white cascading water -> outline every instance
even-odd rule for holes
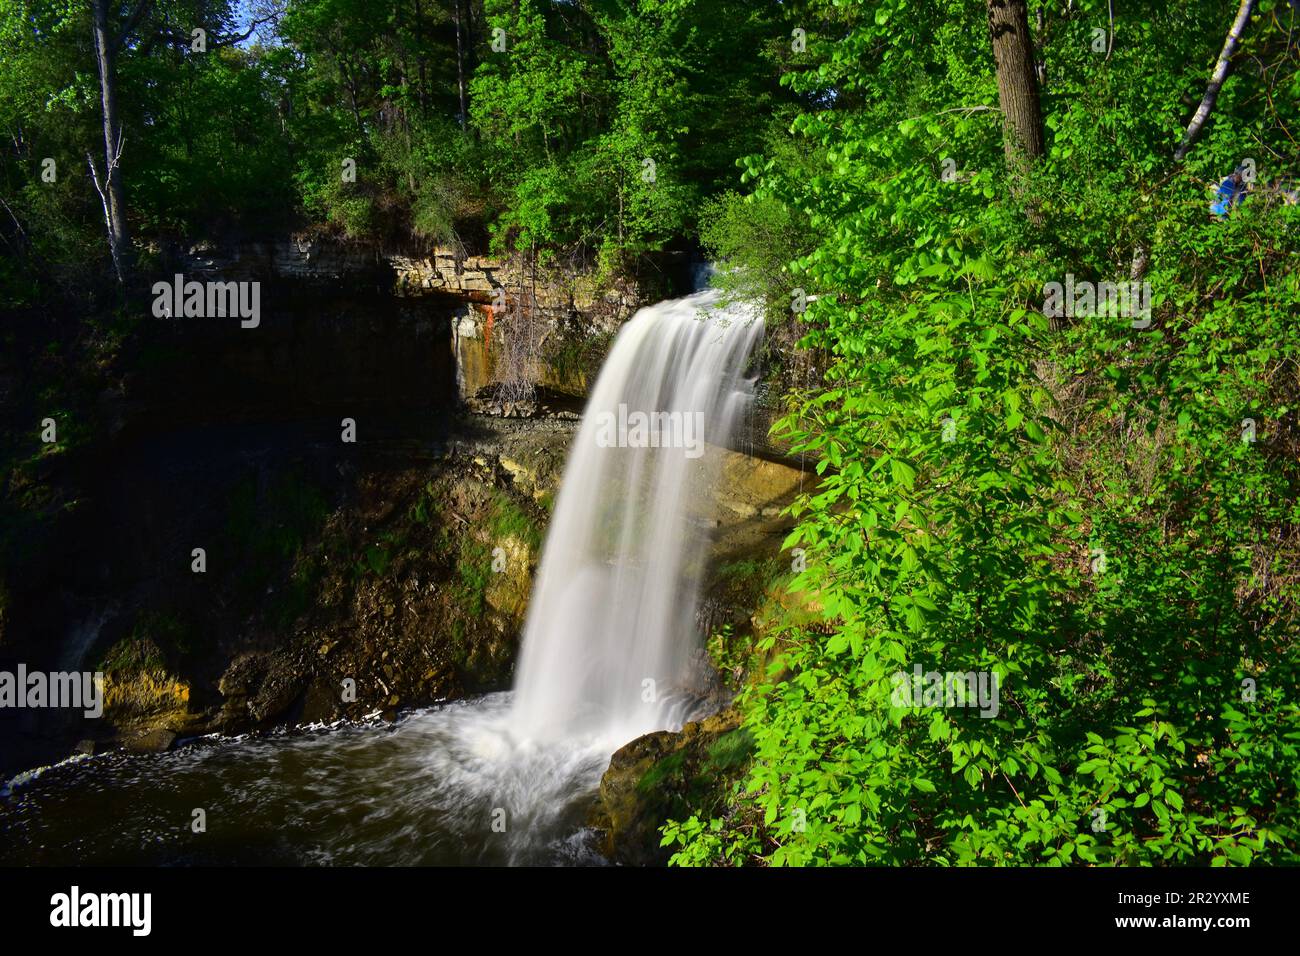
[[[724,445],[752,393],[744,368],[763,327],[754,310],[740,305],[720,306],[720,293],[707,291],[640,310],[621,330],[597,380],[568,459],[530,603],[516,685],[512,721],[516,737],[536,740],[593,737],[618,745],[650,731],[679,727],[693,703],[685,681],[692,651],[698,646],[695,607],[709,535],[692,511],[709,498],[718,475],[718,450],[705,444]]]
[[[701,639],[695,617],[722,449],[753,394],[744,368],[764,329],[756,308],[722,304],[720,292],[711,290],[641,309],[620,331],[595,384],[569,454],[528,611],[515,690],[419,715],[402,728],[407,736],[425,741],[419,766],[430,787],[416,793],[476,856],[501,851],[512,864],[592,858],[580,835],[592,796],[615,750],[644,733],[680,727],[702,703],[691,689],[690,666]],[[480,845],[488,815],[505,811],[505,831]],[[658,429],[637,429],[637,416],[657,414]]]

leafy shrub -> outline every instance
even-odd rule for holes
[[[822,53],[819,69],[790,77],[810,97],[827,87],[891,90],[883,100],[847,98],[798,118],[795,133],[828,159],[823,175],[807,179],[755,158],[747,164],[761,194],[807,214],[815,242],[791,264],[797,279],[820,294],[805,318],[806,343],[830,356],[825,382],[796,399],[780,430],[816,463],[822,482],[791,509],[799,524],[785,544],[807,549],[808,569],[791,584],[818,594],[824,626],[788,622],[763,643],[782,652],[742,702],[757,750],[725,813],[688,816],[663,828],[680,864],[1227,864],[1300,862],[1300,655],[1297,651],[1300,457],[1295,423],[1300,298],[1298,209],[1250,200],[1226,223],[1208,219],[1204,187],[1184,175],[1155,180],[1176,134],[1149,109],[1151,89],[1177,90],[1190,63],[1212,60],[1219,31],[1150,8],[1133,28],[1145,39],[1104,66],[1070,52],[1081,24],[1055,34],[1045,55],[1055,68],[1048,154],[1015,190],[1003,175],[999,128],[970,104],[989,90],[983,38],[961,28],[979,11],[954,2],[924,15],[890,16],[887,4]],[[1127,277],[1137,250],[1150,257],[1151,325],[1134,327],[1127,316],[1084,316],[1051,327],[1042,310],[1045,283],[1071,273],[1094,281]],[[1001,693],[996,714],[962,706],[911,707],[894,695],[896,676],[922,670],[997,674]],[[1281,151],[1283,119],[1262,101],[1250,122]],[[938,175],[936,156],[960,156],[963,175],[951,182]],[[908,49],[912,56],[863,63],[859,50]],[[1212,142],[1198,160],[1211,169],[1233,150]],[[1255,420],[1255,442],[1242,441],[1243,419]],[[1222,123],[1222,136],[1245,125],[1237,114]],[[1264,26],[1257,42],[1285,45]]]

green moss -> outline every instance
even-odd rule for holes
[[[440,490],[432,481],[428,481],[418,495],[410,510],[409,515],[412,522],[422,525],[429,525],[439,513],[439,504]],[[436,533],[441,538],[446,535],[446,528],[440,525]]]
[[[458,617],[452,619],[450,629],[451,637],[450,646],[452,661],[459,667],[463,669],[468,666],[470,654],[470,647],[464,621]]]
[[[638,782],[636,786],[638,792],[647,795],[654,794],[679,775],[686,763],[687,755],[685,751],[677,751],[654,763]]]
[[[228,502],[226,536],[232,552],[241,563],[240,588],[245,598],[261,595],[277,576],[289,567],[308,541],[319,534],[331,509],[329,502],[320,488],[295,472],[277,478],[260,497],[256,476],[251,476],[236,486]]]
[[[148,670],[165,667],[168,663],[195,653],[200,647],[197,628],[180,613],[171,610],[141,612],[137,617],[129,635],[110,647],[103,655],[99,669],[118,672]]]
[[[741,727],[722,735],[707,750],[707,766],[720,771],[732,770],[745,764],[753,752],[754,742],[747,728]]]
[[[462,545],[456,569],[457,579],[453,586],[453,599],[460,610],[468,616],[476,617],[482,614],[491,577],[491,553],[487,546],[473,538],[468,538]]]
[[[637,782],[637,791],[644,795],[661,794],[668,791],[689,793],[695,797],[694,805],[713,794],[721,799],[726,787],[719,787],[719,781],[729,781],[733,771],[746,765],[753,751],[753,739],[746,729],[738,728],[721,735],[709,745],[701,756],[685,748],[676,751],[655,762]]]
[[[490,534],[495,541],[512,537],[524,541],[530,549],[536,550],[540,545],[542,533],[537,521],[504,492],[494,492],[489,527]]]
[[[163,663],[161,654],[156,647],[129,639],[123,639],[112,646],[98,663],[96,669],[105,673],[121,673],[139,670]]]
[[[778,558],[765,558],[763,559],[745,559],[723,564],[717,570],[716,579],[728,598],[739,604],[754,605],[766,593],[770,586],[785,570],[785,563]]]
[[[373,545],[366,549],[364,561],[369,569],[379,576],[383,576],[391,562],[391,555],[387,548],[377,545]]]
[[[300,562],[295,568],[286,586],[278,592],[279,597],[267,611],[273,624],[278,627],[287,627],[309,609],[315,599],[323,573],[322,565],[316,559],[308,559]]]

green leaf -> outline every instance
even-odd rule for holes
[[[917,472],[910,464],[898,458],[892,458],[890,462],[891,476],[895,484],[900,485],[908,489],[913,488]]]

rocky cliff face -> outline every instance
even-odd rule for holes
[[[460,255],[446,248],[416,254],[322,237],[302,237],[263,242],[197,245],[176,257],[176,267],[187,279],[260,280],[280,290],[280,299],[297,297],[299,290],[372,289],[377,296],[394,297],[408,314],[432,311],[448,317],[457,393],[462,405],[481,414],[517,418],[577,414],[619,327],[641,306],[692,291],[695,266],[682,254],[666,253],[644,259],[628,274],[605,278],[583,264],[538,265],[515,259]],[[742,429],[737,448],[769,458],[784,458],[789,446],[769,438],[770,426],[783,412],[779,399],[760,383],[755,404]],[[271,291],[266,299],[273,307],[277,296]]]
[[[422,462],[409,461],[408,452],[379,447],[355,460],[346,473],[330,476],[328,451],[320,463],[264,465],[252,478],[215,483],[203,497],[213,522],[195,524],[182,514],[152,516],[153,526],[170,540],[202,540],[211,558],[202,577],[165,553],[129,551],[127,575],[157,579],[155,584],[109,584],[118,601],[86,649],[83,666],[107,672],[105,719],[82,722],[75,734],[88,747],[166,748],[179,738],[217,731],[235,733],[286,723],[312,723],[393,711],[509,686],[551,502],[558,490],[573,424],[549,419],[521,423],[476,416],[437,454]],[[780,543],[790,524],[776,512],[798,487],[797,471],[726,452],[728,481],[716,501],[699,503],[701,518],[718,521],[709,626],[747,621],[766,577],[780,566]],[[715,667],[734,667],[735,646],[712,646]],[[126,503],[123,521],[142,506]]]
[[[259,242],[195,245],[176,258],[175,268],[188,280],[259,281],[294,292],[299,289],[367,288],[408,301],[431,300],[439,311],[449,312],[460,399],[475,411],[511,417],[529,417],[582,399],[615,332],[641,305],[688,291],[690,263],[682,255],[664,254],[639,264],[639,272],[605,279],[584,265],[535,265],[522,260],[462,255],[439,248],[422,254],[386,251],[378,247],[318,237]],[[523,378],[528,400],[499,398],[501,382],[518,386]]]
[[[220,279],[224,281],[287,281],[323,285],[343,285],[360,288],[374,282],[385,282],[390,271],[384,255],[374,246],[317,238],[286,238],[277,240],[240,242],[225,244],[206,242],[192,246],[177,257],[176,267],[189,279]]]
[[[530,266],[517,259],[506,261],[484,257],[458,257],[450,251],[438,250],[424,257],[393,255],[387,260],[395,275],[395,291],[402,296],[442,295],[457,300],[452,330],[460,398],[473,412],[506,417],[533,417],[540,414],[575,414],[618,328],[643,304],[680,291],[662,271],[649,282],[626,276],[604,282],[590,270]]]

